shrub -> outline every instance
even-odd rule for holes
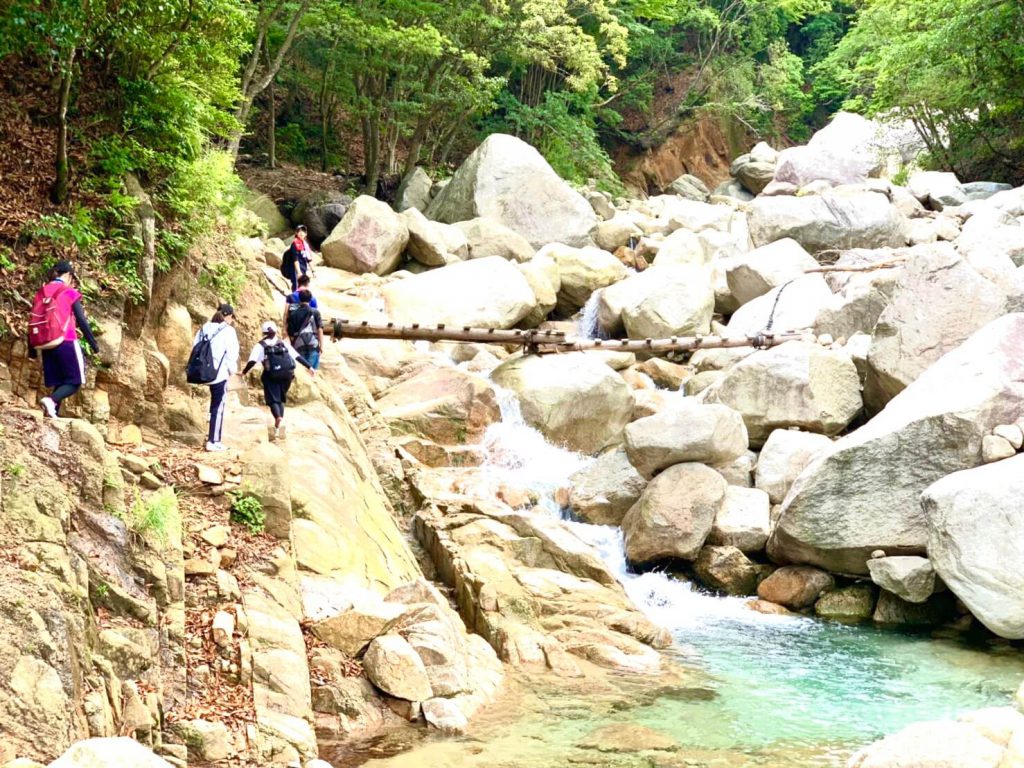
[[[171,487],[164,487],[150,494],[147,498],[143,499],[136,488],[134,501],[124,514],[123,519],[128,529],[142,538],[152,540],[162,548],[168,545],[171,541],[180,537],[181,522],[177,497]]]
[[[265,525],[265,514],[262,503],[259,498],[247,491],[239,490],[230,493],[232,501],[230,515],[230,521],[245,526],[252,533],[263,533]]]
[[[204,264],[199,275],[199,283],[215,292],[219,298],[233,304],[237,302],[247,279],[246,264],[239,258],[235,257],[220,261],[212,262]]]

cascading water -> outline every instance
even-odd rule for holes
[[[591,294],[583,308],[581,310],[577,322],[578,332],[581,337],[586,338],[609,338],[602,330],[599,323],[598,310],[601,290],[596,290]]]
[[[763,615],[745,607],[743,599],[713,597],[663,573],[632,574],[627,567],[620,529],[569,522],[575,532],[595,548],[620,580],[630,597],[651,619],[673,631],[682,662],[699,668],[713,679],[716,695],[709,700],[663,699],[630,713],[632,722],[669,731],[682,744],[696,750],[724,750],[746,755],[786,754],[784,762],[756,762],[762,764],[794,766],[842,765],[852,748],[917,721],[950,718],[965,710],[1006,704],[1024,673],[1024,663],[1017,652],[1000,653],[928,636],[793,617]],[[530,488],[547,500],[542,514],[560,514],[551,494],[592,459],[553,446],[523,421],[515,395],[501,391],[502,422],[491,427],[486,436],[487,470]]]

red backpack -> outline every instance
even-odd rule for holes
[[[29,344],[36,349],[51,349],[60,345],[64,340],[73,316],[69,304],[57,300],[68,287],[62,283],[48,283],[39,289],[34,299],[29,321]]]

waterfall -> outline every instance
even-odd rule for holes
[[[578,332],[581,337],[586,338],[608,338],[607,334],[604,333],[600,327],[598,316],[598,310],[601,291],[600,289],[593,292],[580,312],[577,322]]]

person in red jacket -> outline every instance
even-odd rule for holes
[[[298,281],[299,277],[306,274],[311,262],[312,252],[306,237],[306,228],[303,224],[296,228],[295,236],[287,253],[286,258],[292,259],[294,263],[289,271],[292,292],[298,291]]]
[[[56,295],[56,301],[64,305],[62,311],[72,316],[66,328],[63,342],[53,348],[37,350],[29,344],[28,357],[35,359],[41,350],[44,384],[52,390],[51,394],[41,399],[39,403],[48,417],[58,418],[61,401],[75,394],[85,382],[85,363],[77,333],[79,329],[94,354],[100,350],[86,316],[81,301],[82,295],[75,287],[77,279],[70,261],[58,261],[51,270],[50,280],[44,288]]]

